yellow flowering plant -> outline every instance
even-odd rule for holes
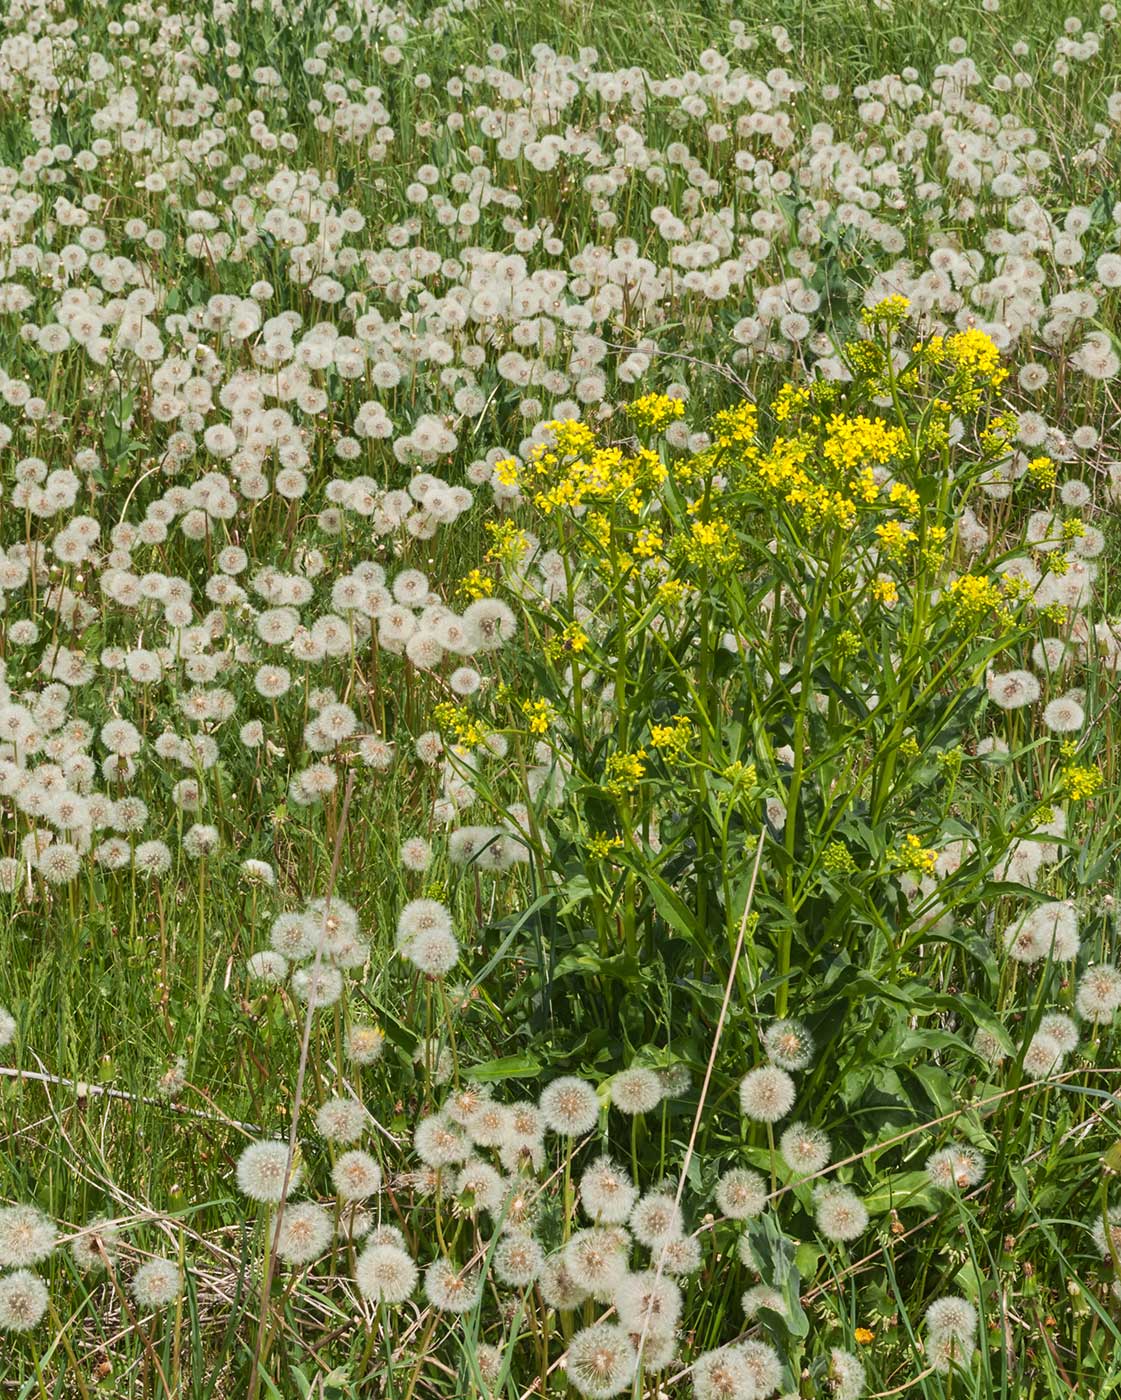
[[[1000,659],[1052,625],[1004,562],[978,560],[962,545],[962,515],[1004,452],[998,394],[1005,374],[991,341],[974,331],[919,340],[900,358],[907,318],[894,303],[867,316],[867,337],[849,347],[852,381],[784,385],[768,404],[743,400],[692,426],[708,436],[699,452],[671,445],[664,430],[688,412],[680,400],[642,394],[627,411],[620,436],[574,419],[551,423],[519,469],[518,527],[533,545],[503,565],[503,587],[518,598],[534,643],[540,697],[492,720],[546,743],[567,774],[564,802],[545,817],[551,852],[570,851],[583,869],[572,937],[594,930],[599,993],[614,1016],[636,966],[661,957],[673,977],[700,977],[731,948],[752,877],[751,832],[764,832],[754,901],[763,918],[738,973],[744,994],[769,996],[779,1017],[802,995],[807,959],[823,948],[853,966],[897,975],[913,948],[981,894],[992,870],[1032,823],[1040,794],[1015,790],[975,822],[984,827],[987,853],[935,879],[938,839],[958,827],[962,743],[987,704],[986,680]],[[1045,791],[1085,789],[1067,768]],[[551,552],[566,563],[546,579],[537,565]],[[725,774],[750,765],[751,782],[728,783]]]

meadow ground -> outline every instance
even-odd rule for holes
[[[642,6],[630,0],[388,7],[366,0],[11,1],[0,42],[0,1397],[451,1399],[473,1397],[1103,1399],[1121,1382],[1118,867],[1121,478],[1121,29],[1113,4],[1060,11],[1037,0]]]

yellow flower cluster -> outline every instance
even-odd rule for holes
[[[916,533],[898,520],[890,520],[875,526],[875,533],[880,542],[881,549],[892,560],[903,559],[907,546],[918,538]]]
[[[1083,801],[1094,795],[1102,786],[1104,779],[1102,771],[1097,767],[1072,764],[1063,770],[1062,783],[1064,793],[1072,801]]]
[[[510,566],[516,564],[526,551],[528,542],[523,531],[511,519],[498,522],[489,521],[484,524],[491,541],[484,557],[486,562],[497,562]]]
[[[754,404],[745,400],[734,407],[717,413],[712,424],[714,444],[718,450],[752,445],[756,442],[758,425],[758,412]]]
[[[949,361],[958,367],[967,371],[975,379],[981,380],[996,388],[1008,377],[1008,370],[1000,366],[999,350],[989,335],[976,327],[945,337],[943,349]]]
[[[954,627],[958,630],[970,630],[979,625],[987,617],[992,617],[1002,626],[1012,621],[1006,593],[995,580],[979,575],[968,573],[954,579],[947,585],[946,594],[950,606]]]
[[[675,539],[675,551],[678,556],[694,568],[723,568],[733,564],[739,559],[739,547],[731,527],[722,520],[701,521],[693,520],[687,533],[678,535]]]
[[[925,848],[915,834],[908,834],[899,848],[893,853],[894,863],[901,869],[922,874],[932,874],[937,860],[937,850],[930,848]]]
[[[900,456],[907,442],[906,434],[902,427],[889,427],[882,418],[871,419],[862,414],[851,416],[836,413],[829,420],[822,450],[826,460],[838,468],[849,470],[869,464],[885,465]]]
[[[794,414],[810,403],[810,390],[790,383],[783,384],[771,403],[772,414],[777,422],[786,422]]]
[[[604,789],[617,798],[625,797],[636,789],[646,772],[646,750],[641,748],[633,752],[620,752],[609,755],[606,760]]]
[[[521,711],[527,722],[528,729],[533,735],[542,736],[548,732],[553,716],[551,707],[547,701],[543,699],[536,700],[524,700],[521,704]]]
[[[631,551],[637,559],[648,559],[657,556],[664,547],[664,537],[660,526],[648,526],[640,529],[635,534]]]
[[[890,329],[902,323],[909,311],[911,303],[907,297],[894,293],[870,307],[863,308],[861,314],[862,323],[867,326],[883,325]]]
[[[465,709],[451,702],[440,702],[433,708],[433,716],[438,727],[442,732],[454,734],[457,742],[466,749],[472,749],[483,743],[486,737],[486,731],[479,721],[470,716]]]
[[[1028,462],[1027,469],[1027,476],[1035,484],[1044,489],[1053,487],[1057,478],[1057,466],[1050,457],[1044,455],[1035,458]]]
[[[603,859],[609,856],[612,852],[622,848],[623,844],[622,838],[616,835],[602,833],[591,836],[587,842],[587,853],[593,859]]]
[[[868,513],[884,565],[900,566],[920,539],[923,547],[915,567],[936,572],[945,564],[950,548],[948,532],[923,517],[919,462],[939,461],[949,418],[979,404],[982,386],[997,385],[1004,375],[996,345],[983,331],[968,329],[918,344],[909,371],[930,410],[914,430],[870,412],[841,410],[842,388],[830,383],[782,386],[769,405],[771,421],[784,427],[768,443],[760,440],[760,410],[747,399],[717,413],[710,422],[711,444],[701,452],[664,464],[651,448],[602,443],[592,425],[573,419],[548,422],[549,439],[530,450],[523,465],[511,458],[495,467],[498,480],[517,485],[542,514],[572,513],[580,518],[581,547],[619,578],[634,570],[680,592],[690,569],[724,569],[739,564],[742,516],[760,506],[783,508],[805,533],[853,532]],[[655,392],[636,399],[626,411],[635,424],[656,429],[682,416],[683,401]],[[987,610],[998,611],[1008,598],[973,591],[989,584],[961,583],[952,598],[959,621],[976,620]],[[909,309],[903,298],[890,298],[868,312],[867,324],[883,329],[898,325]],[[873,375],[895,393],[900,384],[883,344],[873,338],[856,344],[882,353]],[[871,582],[871,599],[889,608],[898,601],[900,585],[882,573]],[[514,557],[520,534],[493,545],[487,559]],[[993,444],[1002,439],[1004,426],[999,416],[991,420]],[[930,368],[934,383],[920,386],[923,369]],[[666,562],[682,577],[667,577]]]
[[[593,429],[578,420],[555,420],[546,424],[553,437],[552,443],[541,443],[529,453],[525,466],[515,479],[531,496],[536,507],[547,515],[562,509],[576,511],[592,503],[621,503],[634,514],[639,513],[652,491],[665,480],[666,471],[656,453],[641,447],[631,456],[617,446],[597,446]],[[504,463],[499,463],[495,469],[497,474]]]
[[[694,731],[690,721],[685,715],[675,715],[672,723],[664,725],[651,724],[651,747],[660,753],[666,763],[679,762],[685,755],[693,741]]]
[[[627,416],[639,427],[654,431],[660,431],[684,414],[684,404],[682,400],[658,393],[648,393],[633,401],[626,409]]]
[[[480,569],[476,568],[471,570],[459,580],[457,591],[461,597],[471,600],[476,600],[490,596],[494,593],[494,580]]]
[[[755,435],[756,409],[747,403],[717,416],[712,425],[714,446],[698,458],[756,489],[780,499],[798,513],[807,529],[818,530],[832,523],[847,531],[855,525],[859,507],[876,503],[881,495],[874,471],[900,458],[908,444],[904,429],[890,426],[882,419],[834,412],[823,424],[821,415],[814,413],[802,430],[777,438],[765,452],[758,447]],[[776,399],[776,417],[783,422],[812,399],[810,391],[787,387]],[[905,487],[895,504],[906,513],[918,513],[918,497]]]
[[[581,654],[588,646],[588,636],[576,622],[570,622],[556,635],[548,639],[545,645],[545,653],[551,659],[555,660],[565,655]]]
[[[897,482],[892,484],[888,493],[888,498],[890,502],[904,519],[914,519],[919,515],[921,507],[920,499],[916,491],[902,483]]]

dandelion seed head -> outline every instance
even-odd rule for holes
[[[812,1061],[814,1050],[813,1040],[809,1032],[803,1024],[794,1020],[785,1019],[773,1022],[767,1029],[763,1037],[764,1049],[773,1063],[785,1071],[796,1071],[806,1068]]]
[[[975,1342],[948,1331],[930,1333],[926,1343],[926,1359],[936,1372],[947,1374],[956,1367],[964,1368],[974,1350]]]
[[[36,1327],[45,1315],[49,1302],[49,1295],[46,1285],[37,1276],[26,1269],[21,1268],[0,1278],[0,1332],[11,1333],[27,1332]]]
[[[609,1323],[600,1323],[584,1329],[574,1335],[566,1354],[565,1365],[568,1381],[577,1392],[589,1400],[606,1400],[625,1391],[631,1383],[637,1364],[637,1353],[626,1332],[619,1326]]]
[[[381,1058],[384,1049],[385,1037],[384,1032],[377,1026],[356,1024],[351,1026],[347,1034],[346,1049],[347,1056],[353,1063],[363,1066],[374,1064]]]
[[[470,1143],[462,1129],[444,1114],[435,1114],[423,1119],[418,1123],[414,1133],[414,1150],[424,1164],[431,1167],[442,1167],[465,1161],[470,1153]]]
[[[949,1190],[966,1190],[978,1184],[984,1179],[986,1165],[984,1155],[972,1147],[961,1145],[941,1149],[930,1155],[926,1162],[926,1171],[934,1184]]]
[[[775,1312],[786,1318],[789,1313],[784,1299],[779,1292],[765,1284],[759,1284],[748,1289],[742,1296],[741,1303],[746,1321],[754,1321],[760,1311],[765,1308]]]
[[[628,1218],[636,1200],[638,1193],[627,1172],[609,1157],[602,1156],[585,1170],[579,1182],[579,1195],[582,1208],[591,1219],[602,1224],[623,1224]]]
[[[401,863],[406,870],[416,873],[422,872],[428,869],[432,862],[433,854],[431,846],[422,838],[417,835],[408,839],[402,843],[399,854]]]
[[[773,1347],[763,1341],[751,1339],[739,1344],[738,1350],[754,1382],[757,1395],[763,1400],[774,1394],[782,1383],[783,1369],[779,1356]]]
[[[425,1292],[430,1304],[438,1311],[459,1314],[471,1311],[480,1300],[482,1289],[480,1277],[469,1270],[459,1270],[446,1258],[437,1258],[426,1269],[424,1277]]]
[[[493,1269],[498,1280],[506,1286],[516,1288],[526,1288],[535,1281],[543,1266],[545,1259],[544,1252],[539,1242],[527,1232],[522,1230],[513,1230],[504,1235],[495,1250],[493,1258]]]
[[[267,1140],[250,1143],[242,1152],[237,1163],[236,1178],[238,1188],[248,1199],[265,1204],[275,1204],[280,1201],[288,1169],[289,1148],[287,1142]],[[298,1186],[301,1173],[300,1161],[295,1157],[288,1183],[289,1192]]]
[[[831,1348],[826,1378],[830,1394],[837,1400],[858,1400],[863,1395],[866,1383],[864,1366],[855,1355],[840,1348]]]
[[[976,1308],[965,1299],[957,1295],[947,1295],[936,1300],[929,1305],[925,1314],[926,1327],[931,1334],[951,1334],[964,1341],[972,1341],[977,1336],[978,1316]]]
[[[620,1325],[629,1333],[653,1332],[657,1333],[672,1332],[678,1323],[682,1308],[682,1294],[677,1284],[663,1274],[659,1277],[655,1268],[625,1275],[615,1290],[614,1303]]]
[[[334,1235],[334,1227],[330,1214],[315,1202],[304,1202],[285,1204],[276,1241],[276,1251],[279,1258],[295,1266],[303,1266],[312,1263],[326,1252]]]
[[[863,1203],[855,1193],[845,1187],[830,1183],[815,1193],[815,1219],[820,1233],[828,1240],[839,1242],[849,1242],[859,1237],[868,1226],[868,1213]]]
[[[785,1070],[773,1065],[767,1065],[750,1071],[741,1081],[739,1091],[741,1109],[746,1117],[758,1122],[773,1123],[786,1116],[793,1106],[796,1092],[793,1080]]]
[[[281,954],[270,949],[251,955],[246,964],[247,975],[254,981],[269,985],[281,984],[287,977],[289,972],[289,961]]]
[[[740,1350],[730,1346],[703,1353],[693,1367],[693,1383],[696,1400],[756,1400],[758,1392],[754,1376]]]
[[[588,1291],[580,1286],[570,1274],[565,1261],[566,1250],[545,1259],[538,1280],[538,1289],[547,1305],[560,1311],[570,1311],[581,1304],[588,1296]]]
[[[134,1274],[128,1287],[138,1307],[144,1310],[165,1308],[175,1301],[182,1291],[183,1279],[177,1265],[170,1260],[155,1258],[142,1265]]]
[[[313,1005],[317,1010],[333,1006],[343,994],[343,977],[336,967],[322,965],[317,968],[304,966],[293,973],[290,984],[293,993],[300,1002]]]
[[[574,1076],[563,1076],[546,1086],[540,1097],[540,1109],[547,1128],[561,1136],[578,1137],[589,1133],[596,1127],[599,1117],[599,1099],[593,1087],[585,1081]]]
[[[700,1242],[694,1235],[684,1235],[668,1240],[657,1249],[657,1256],[660,1261],[664,1272],[672,1276],[687,1276],[699,1271],[702,1261],[702,1252]]]
[[[800,1174],[811,1175],[822,1171],[831,1159],[831,1146],[828,1136],[821,1130],[803,1123],[795,1123],[781,1134],[779,1145],[783,1159],[792,1170]]]
[[[1001,709],[1008,710],[1024,707],[1036,703],[1040,696],[1040,686],[1036,676],[1025,670],[1014,670],[1000,675],[991,675],[987,678],[986,685],[990,700]]]
[[[465,1213],[473,1215],[482,1210],[497,1214],[505,1197],[505,1182],[501,1174],[487,1162],[469,1158],[457,1176],[455,1186],[458,1208]]]
[[[91,1221],[82,1232],[74,1237],[70,1244],[71,1255],[77,1267],[84,1272],[95,1271],[106,1267],[106,1262],[115,1263],[119,1255],[119,1231],[110,1223],[100,1217]]]
[[[405,1301],[414,1291],[418,1278],[418,1269],[412,1258],[399,1242],[371,1239],[355,1263],[355,1281],[364,1298],[371,1303],[397,1304]]]
[[[639,1243],[651,1249],[660,1249],[684,1233],[684,1223],[681,1211],[673,1195],[666,1191],[653,1191],[642,1196],[632,1209],[629,1221],[631,1229]]]
[[[1023,1063],[1024,1070],[1032,1077],[1038,1079],[1046,1078],[1058,1072],[1062,1066],[1064,1055],[1061,1044],[1054,1037],[1042,1032],[1037,1032],[1030,1040],[1024,1052]]]
[[[768,1194],[767,1183],[760,1173],[748,1168],[735,1168],[723,1174],[717,1183],[715,1198],[718,1209],[728,1218],[739,1220],[750,1218],[759,1214],[765,1209]]]
[[[36,1207],[28,1204],[0,1208],[0,1266],[18,1268],[41,1263],[49,1257],[56,1244],[57,1232],[53,1221]]]
[[[621,1228],[598,1226],[576,1232],[564,1249],[564,1263],[567,1274],[578,1287],[598,1298],[609,1298],[626,1273],[629,1236]]]
[[[1093,1024],[1109,1024],[1121,1003],[1121,970],[1110,964],[1094,964],[1087,967],[1078,982],[1075,997],[1075,1007],[1080,1017]]]
[[[341,1199],[345,1201],[363,1200],[381,1190],[382,1172],[379,1164],[369,1153],[355,1149],[339,1155],[332,1170],[332,1180]]]
[[[663,1090],[660,1078],[654,1071],[635,1066],[612,1077],[608,1087],[612,1103],[620,1111],[629,1116],[649,1113],[662,1101]]]

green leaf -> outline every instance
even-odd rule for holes
[[[780,1293],[784,1299],[786,1314],[782,1319],[786,1331],[793,1337],[805,1337],[809,1330],[809,1323],[800,1301],[801,1275],[796,1262],[798,1245],[780,1231],[775,1214],[768,1212],[749,1221],[746,1231],[753,1257],[763,1281]]]
[[[937,1195],[927,1173],[920,1170],[892,1174],[876,1184],[862,1199],[870,1215],[878,1215],[907,1206],[919,1206],[925,1209],[935,1209],[939,1203]]]
[[[490,1082],[513,1078],[532,1078],[541,1073],[542,1064],[530,1051],[519,1054],[498,1058],[467,1068],[464,1072],[465,1077],[471,1080]]]

